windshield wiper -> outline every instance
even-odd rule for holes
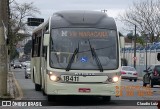
[[[79,51],[79,43],[78,41],[78,46],[74,51],[73,55],[72,55],[70,60],[67,66],[66,71],[69,71],[73,62],[76,55]]]
[[[90,40],[88,38],[89,46],[90,44],[90,48],[92,55],[93,59],[95,59],[96,63],[99,68],[100,72],[103,72],[103,68],[101,63],[96,53],[94,47],[93,49],[90,43]]]

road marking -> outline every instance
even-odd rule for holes
[[[13,77],[13,79],[16,86],[17,87],[19,96],[14,99],[16,100],[21,100],[23,97],[23,93],[22,89],[19,84],[15,77],[14,73],[12,71]]]

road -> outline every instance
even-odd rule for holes
[[[127,95],[126,91],[127,87],[132,86],[142,86],[142,82],[143,81],[139,80],[136,82],[132,81],[131,83],[129,80],[122,80],[123,91],[122,96],[118,97],[112,97],[112,101],[108,103],[101,102],[99,99],[100,98],[82,97],[72,97],[60,98],[56,100],[58,101],[51,103],[46,104],[49,105],[50,105],[49,107],[32,107],[30,108],[39,109],[78,109],[108,109],[106,108],[115,109],[153,109],[157,109],[157,107],[155,106],[121,106],[124,105],[128,105],[126,104],[133,101],[130,100],[154,100],[159,98],[160,100],[160,93],[158,92],[160,88],[159,86],[154,87],[156,88],[149,89],[151,90],[153,95],[151,96],[142,95],[138,95],[138,89],[136,92],[136,87],[130,90],[134,90],[134,95],[131,96]],[[22,90],[21,97],[22,100],[43,100],[47,101],[47,97],[45,96],[40,92],[34,90],[34,85],[30,79],[25,79],[24,76],[24,70],[18,69],[14,69],[12,70],[19,85],[21,90]],[[19,107],[23,109],[29,109],[29,107]],[[12,107],[11,109],[14,108],[16,107]],[[125,100],[127,101],[122,101]],[[16,109],[18,108],[17,106]],[[52,107],[51,105],[53,105]],[[114,105],[116,106],[113,106]]]

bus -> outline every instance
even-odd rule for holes
[[[106,13],[97,11],[85,11],[71,10],[69,11],[60,11],[53,14],[47,21],[43,23],[33,30],[32,37],[32,47],[31,70],[31,78],[35,86],[35,91],[42,91],[42,93],[48,97],[48,101],[52,101],[59,96],[66,96],[70,95],[79,96],[99,96],[103,99],[101,100],[110,101],[112,96],[118,96],[117,93],[116,87],[119,87],[121,84],[121,75],[120,73],[121,65],[120,46],[124,46],[124,39],[119,37],[117,29],[116,24],[113,18],[108,16]]]

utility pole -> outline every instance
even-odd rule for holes
[[[146,42],[146,71],[148,69],[147,66],[148,66],[147,55],[147,50],[148,46],[147,42],[148,42],[149,33],[147,34],[146,35],[146,40],[145,38]]]
[[[8,62],[7,57],[8,53],[7,52],[6,39],[7,33],[6,29],[8,28],[8,10],[7,12],[8,8],[8,0],[0,0],[0,98],[2,98],[7,95],[7,81],[8,67],[7,60]]]
[[[136,70],[136,42],[137,38],[136,31],[136,24],[135,27],[135,32],[134,45],[134,67]]]
[[[147,66],[148,62],[147,61],[147,46],[148,48],[147,43],[147,38],[146,41],[146,52],[145,50],[146,54],[146,69],[147,71]]]

